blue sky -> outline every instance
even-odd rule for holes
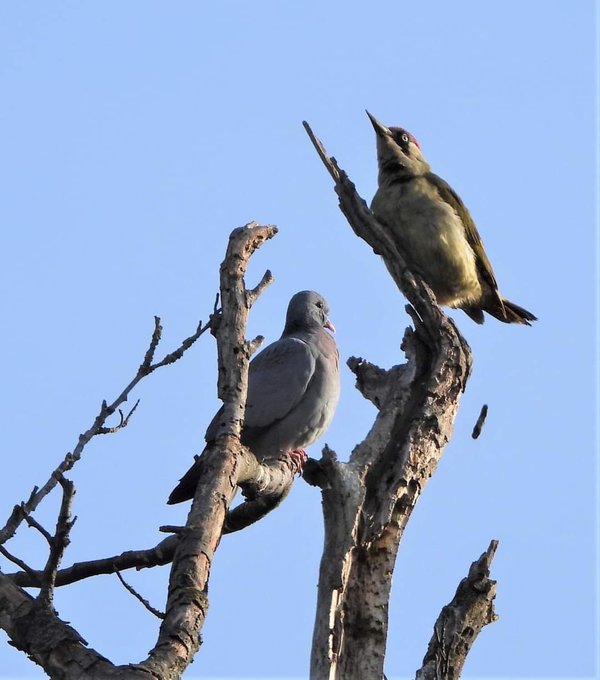
[[[3,3],[0,9],[0,217],[3,227],[0,279],[2,307],[2,423],[4,451],[0,491],[2,517],[48,475],[91,423],[103,398],[113,399],[134,374],[149,340],[155,313],[164,321],[163,353],[175,347],[211,311],[228,233],[249,220],[278,224],[281,233],[254,257],[247,282],[253,285],[268,266],[277,280],[252,311],[248,334],[277,339],[290,296],[309,287],[327,296],[342,358],[357,354],[386,367],[404,361],[399,346],[409,317],[382,263],[345,223],[329,180],[300,123],[306,119],[368,201],[376,189],[375,140],[365,107],[388,125],[401,125],[414,133],[433,169],[455,186],[476,220],[504,296],[536,312],[540,320],[533,328],[506,326],[490,319],[480,328],[459,311],[452,314],[474,350],[474,372],[463,399],[453,439],[415,511],[401,547],[394,578],[386,671],[389,678],[411,675],[419,667],[440,608],[449,601],[469,565],[495,537],[501,542],[493,566],[500,620],[483,631],[468,658],[466,677],[581,677],[595,675],[596,603],[596,327],[595,6],[592,1],[404,2],[116,2]],[[77,520],[64,564],[152,546],[159,540],[158,525],[183,523],[187,507],[163,504],[173,485],[202,446],[204,430],[217,407],[214,340],[205,335],[180,363],[148,378],[135,392],[141,403],[127,430],[92,442],[74,472]],[[223,539],[214,563],[204,644],[185,678],[307,677],[322,532],[319,492],[299,481],[282,507],[253,528]],[[58,590],[55,606],[97,650],[118,664],[143,659],[155,640],[157,622],[110,576]],[[346,368],[339,410],[325,440],[344,461],[372,424],[375,410],[358,395]],[[167,569],[128,574],[128,578],[156,607],[163,608]],[[44,674],[1,639],[0,670],[6,677],[41,678]],[[8,547],[38,568],[46,558],[43,543],[24,528]],[[473,442],[470,433],[483,402],[491,409],[481,437]],[[50,498],[38,515],[51,527],[58,501]]]

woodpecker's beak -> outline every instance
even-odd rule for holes
[[[391,135],[391,131],[385,126],[381,123],[367,110],[365,110],[372,124],[375,131],[379,136],[383,137]]]
[[[327,319],[324,325],[324,328],[326,328],[330,330],[331,332],[335,333],[336,331],[335,327],[334,326],[329,319]]]

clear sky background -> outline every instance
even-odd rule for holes
[[[504,295],[538,314],[540,321],[532,328],[506,326],[490,318],[479,328],[460,311],[452,314],[474,350],[474,370],[458,416],[453,439],[413,515],[400,550],[394,577],[386,672],[389,678],[412,675],[421,664],[439,609],[453,597],[457,584],[493,537],[501,542],[493,565],[499,622],[485,628],[468,657],[466,677],[581,677],[595,675],[596,607],[596,291],[595,132],[596,6],[587,0],[372,2],[162,2],[100,2],[4,3],[0,4],[0,154],[2,418],[1,524],[34,484],[41,485],[95,416],[103,399],[112,400],[134,375],[149,341],[155,314],[161,316],[165,335],[158,354],[170,351],[210,313],[229,232],[251,220],[279,225],[280,233],[254,257],[247,283],[253,286],[267,267],[277,279],[253,308],[248,334],[278,338],[290,295],[310,287],[328,298],[342,359],[355,354],[387,367],[405,360],[398,346],[408,323],[403,300],[372,249],[354,236],[338,209],[331,182],[300,124],[305,118],[368,201],[376,190],[375,138],[365,108],[389,125],[401,125],[414,133],[433,169],[458,190],[478,225]],[[133,394],[142,401],[127,430],[93,441],[73,473],[77,520],[64,564],[152,546],[163,537],[158,525],[184,523],[188,505],[167,507],[167,494],[203,445],[204,430],[217,407],[214,340],[207,334],[180,362],[146,379]],[[186,678],[307,677],[322,536],[320,493],[299,480],[284,505],[250,530],[224,538],[214,560],[204,643]],[[159,623],[124,590],[113,575],[58,589],[55,606],[94,648],[116,663],[140,661],[154,644]],[[325,440],[343,461],[367,433],[376,412],[354,389],[351,371],[344,368],[341,404]],[[27,678],[45,676],[0,636],[0,676]],[[167,568],[125,575],[157,608],[164,607]],[[8,547],[39,569],[46,559],[45,544],[24,527]],[[477,442],[469,435],[483,403],[489,403],[489,418]],[[53,527],[58,497],[40,507],[39,518]],[[320,443],[308,452],[319,458]]]

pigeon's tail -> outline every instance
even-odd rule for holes
[[[174,488],[169,497],[167,503],[169,505],[180,503],[193,498],[198,481],[200,477],[202,465],[202,460],[200,456],[197,456],[195,462],[179,481],[178,485]]]

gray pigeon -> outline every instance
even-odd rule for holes
[[[240,440],[261,460],[277,457],[283,453],[290,454],[300,466],[306,455],[302,448],[310,445],[322,436],[332,420],[339,397],[339,353],[333,338],[324,328],[336,332],[328,317],[328,305],[322,296],[312,291],[303,291],[293,295],[288,307],[285,326],[281,338],[265,348],[250,362],[247,400],[244,423]],[[192,498],[199,478],[202,460],[200,456],[170,495],[167,503],[175,504]],[[222,408],[211,421],[206,433],[206,440],[209,444],[215,439],[222,412]]]

